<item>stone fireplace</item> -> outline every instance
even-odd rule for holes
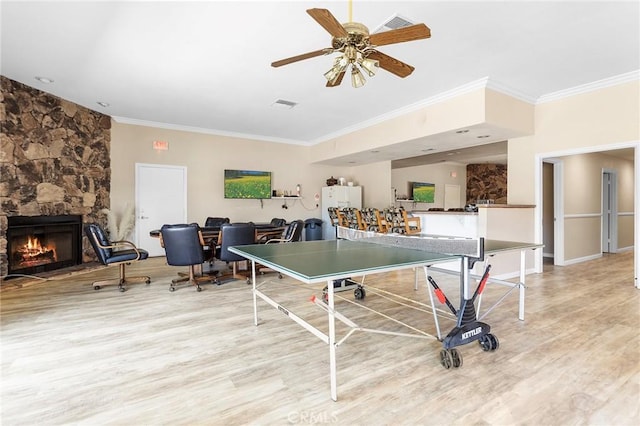
[[[95,255],[89,243],[82,234],[82,224],[104,221],[104,215],[99,211],[110,207],[110,117],[4,77],[0,76],[1,89],[0,108],[0,176],[0,277],[5,277],[10,271],[16,271],[16,265],[11,263],[24,256],[26,264],[32,263],[33,273],[47,268],[66,267],[71,262],[79,263],[95,260]],[[20,241],[18,236],[31,220],[42,220],[44,224],[34,225],[32,240]],[[60,225],[60,217],[71,218],[80,224],[71,225],[67,223],[56,231],[51,228]],[[58,244],[66,244],[70,240],[81,245],[75,249],[57,248]],[[34,248],[38,245],[55,245],[55,258],[64,257],[64,261],[53,261],[54,253],[51,247]],[[16,245],[28,245],[16,250]],[[50,236],[44,236],[45,227]]]

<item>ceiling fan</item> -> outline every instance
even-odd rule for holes
[[[371,77],[375,76],[376,68],[379,67],[402,78],[406,77],[413,72],[414,67],[376,50],[380,46],[422,39],[430,38],[430,29],[423,23],[408,26],[380,33],[370,34],[368,29],[365,25],[351,21],[351,0],[349,6],[349,22],[340,24],[328,9],[308,8],[307,13],[327,31],[332,37],[331,47],[310,52],[273,62],[271,67],[278,67],[311,58],[336,52],[343,54],[335,58],[332,68],[324,74],[327,81],[326,87],[335,87],[340,85],[345,74],[351,65],[352,87],[362,87],[366,82],[362,70]]]

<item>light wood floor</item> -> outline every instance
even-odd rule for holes
[[[438,363],[439,341],[357,333],[338,348],[338,402],[329,397],[328,349],[325,344],[264,302],[260,302],[260,326],[254,326],[250,286],[239,280],[220,286],[206,285],[200,294],[191,287],[168,292],[169,281],[181,268],[167,267],[163,258],[150,259],[128,269],[130,275],[141,273],[152,275],[151,285],[135,284],[122,294],[114,286],[93,291],[91,281],[118,273],[116,268],[104,268],[81,274],[68,274],[43,282],[12,280],[3,283],[1,294],[1,425],[67,424],[174,425],[188,424],[235,425],[249,424],[436,425],[640,425],[640,291],[633,288],[633,252],[628,252],[569,267],[545,266],[545,273],[527,276],[526,321],[517,321],[517,295],[512,295],[485,319],[501,342],[497,352],[483,352],[476,344],[460,347],[464,362],[461,369],[446,371]],[[283,305],[322,328],[327,314],[308,301],[310,294],[321,295],[322,286],[302,286],[271,273],[263,276],[277,282],[264,290],[284,300]],[[428,301],[423,277],[419,292],[412,291],[413,274],[409,271],[369,277],[366,282],[374,287],[393,288],[416,299]],[[397,325],[344,301],[337,301],[341,309],[361,325],[403,331]],[[395,307],[392,312],[433,333],[433,320],[428,314]],[[449,296],[457,296],[456,282],[452,278],[435,276]],[[503,294],[503,287],[488,287],[483,306]],[[368,306],[380,306],[382,299],[370,292],[362,303]],[[352,301],[351,292],[339,294]]]

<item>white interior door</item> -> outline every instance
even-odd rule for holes
[[[136,214],[136,245],[148,251],[151,256],[164,256],[164,250],[161,246],[158,238],[150,237],[150,231],[158,229],[164,224],[187,223],[187,172],[186,167],[136,163],[136,206],[138,206]]]
[[[446,211],[450,208],[457,208],[462,207],[460,204],[461,200],[460,199],[460,185],[445,184],[444,195],[444,202],[443,206]]]

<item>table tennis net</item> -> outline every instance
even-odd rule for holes
[[[340,239],[352,240],[395,247],[400,247],[452,255],[462,255],[481,259],[483,256],[483,246],[484,242],[483,238],[454,237],[448,236],[427,235],[423,234],[419,235],[410,235],[391,233],[379,233],[372,231],[365,231],[339,226],[337,226],[337,238]]]

